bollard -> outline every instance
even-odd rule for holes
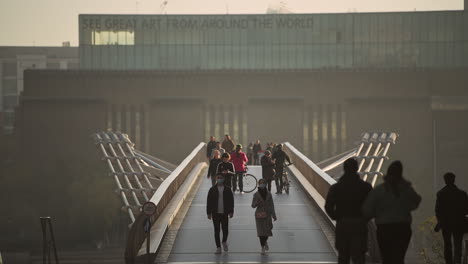
[[[151,216],[155,214],[157,209],[156,205],[152,202],[147,202],[143,203],[142,210],[143,212],[146,216],[143,227],[146,234],[146,246],[147,264],[151,264],[150,249],[150,233],[152,224],[151,221]]]

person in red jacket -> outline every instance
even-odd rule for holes
[[[242,147],[241,143],[236,145],[236,149],[231,155],[231,162],[234,164],[235,174],[232,178],[232,188],[233,192],[235,192],[237,188],[237,184],[238,184],[240,193],[243,194],[243,176],[246,170],[246,164],[248,161],[246,154],[242,151]]]

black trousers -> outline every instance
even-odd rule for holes
[[[367,224],[364,218],[344,218],[338,220],[336,226],[335,246],[338,251],[338,264],[349,264],[351,260],[353,264],[365,264],[365,253],[367,250]]]
[[[463,232],[461,231],[456,231],[442,228],[442,233],[444,241],[444,255],[446,263],[447,264],[460,264],[462,259],[462,248]],[[452,245],[452,237],[453,239],[453,248]]]
[[[259,159],[259,155],[258,153],[254,153],[253,156],[254,162],[253,160],[253,165],[260,165]]]
[[[379,246],[382,259],[382,264],[404,264],[404,260],[412,234],[411,227],[410,223],[393,223],[389,224],[377,224],[377,238]]]
[[[272,180],[266,180],[268,191],[271,192]]]
[[[243,190],[243,176],[244,172],[242,171],[236,171],[232,178],[232,189],[234,193],[237,189],[237,184],[238,184],[240,192],[244,191]]]
[[[265,246],[266,243],[268,239],[268,236],[259,236],[260,243],[262,247]]]
[[[222,241],[226,243],[228,236],[228,227],[229,219],[227,214],[219,214],[217,213],[212,215],[212,219],[214,227],[214,231],[215,241],[217,248],[221,247],[220,236],[220,232],[222,227],[223,236]]]
[[[276,171],[275,176],[275,180],[276,188],[277,192],[282,192],[283,182],[283,168],[282,166],[274,168]]]
[[[224,185],[228,187],[229,188],[231,188],[232,184],[232,180],[231,179],[236,175],[226,174],[224,176]]]

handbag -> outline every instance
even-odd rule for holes
[[[255,217],[259,219],[267,218],[267,213],[264,211],[260,211],[255,213]]]

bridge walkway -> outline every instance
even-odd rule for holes
[[[260,255],[260,245],[256,233],[254,211],[251,207],[253,193],[243,194],[235,193],[235,213],[229,224],[229,252],[219,255],[213,254],[216,248],[213,235],[214,235],[212,221],[207,219],[205,206],[207,193],[211,185],[211,181],[205,178],[201,184],[179,229],[168,259],[168,263],[258,263],[262,262],[275,263],[336,263],[336,254],[326,236],[318,217],[322,217],[316,208],[300,187],[294,176],[290,176],[291,184],[290,194],[275,194],[276,189],[273,185],[272,190],[278,221],[274,222],[273,237],[269,238],[270,251],[265,255]],[[261,166],[249,166],[249,173],[254,174],[257,178],[261,178]]]

